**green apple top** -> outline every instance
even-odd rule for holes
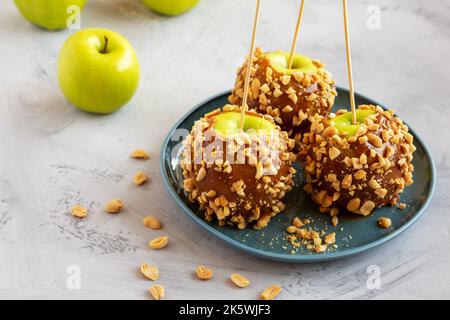
[[[143,0],[143,2],[147,7],[156,12],[162,14],[169,16],[176,16],[184,13],[196,6],[199,0]]]
[[[331,120],[335,123],[335,128],[338,129],[339,133],[346,136],[346,137],[350,137],[355,135],[360,124],[363,123],[365,118],[376,113],[375,111],[371,110],[367,110],[357,109],[356,114],[357,124],[352,123],[352,112],[347,112],[335,117]]]
[[[289,58],[290,53],[281,51],[272,51],[274,52],[269,52],[265,54],[269,61],[272,67],[277,71],[281,73],[288,74],[293,74],[297,72],[309,73],[317,71],[317,67],[314,64],[311,58],[295,53],[291,69],[288,68]]]
[[[107,29],[84,29],[71,36],[65,43],[60,52],[58,63],[58,79],[62,92],[71,103],[82,110],[94,113],[109,113],[116,110],[128,102],[133,96],[139,83],[140,69],[136,54],[132,46],[122,35]]]
[[[225,136],[231,136],[241,132],[240,128],[241,112],[228,111],[230,112],[223,112],[214,117],[215,121],[213,128],[220,133]],[[260,116],[256,115],[246,114],[244,117],[243,131],[251,135],[270,135],[272,131],[276,129],[275,125],[268,120]]]
[[[84,6],[87,0],[13,0],[21,13],[26,19],[32,23],[48,30],[52,30],[65,29],[71,17],[80,13]]]

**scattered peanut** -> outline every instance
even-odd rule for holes
[[[383,228],[389,228],[392,224],[392,222],[390,218],[382,217],[381,216],[378,220],[378,225]]]
[[[333,226],[337,226],[339,222],[339,220],[337,216],[333,216],[332,219],[332,224]]]
[[[159,270],[154,266],[152,266],[146,263],[142,263],[140,267],[140,270],[143,275],[149,279],[153,281],[158,280],[159,278]]]
[[[119,199],[114,199],[107,203],[107,204],[105,208],[105,211],[109,213],[117,213],[121,211],[124,205],[122,201]]]
[[[149,247],[156,250],[159,249],[161,249],[167,246],[168,244],[168,237],[166,236],[161,236],[156,238],[155,238],[148,243]]]
[[[237,286],[241,288],[243,288],[247,287],[250,283],[250,281],[244,276],[240,274],[235,273],[230,276],[231,281]]]
[[[87,209],[83,207],[80,205],[75,205],[71,210],[71,215],[79,218],[83,218],[87,216]]]
[[[288,226],[286,230],[287,232],[293,234],[291,233],[296,233],[298,228],[296,226],[290,225],[292,226]]]
[[[295,217],[292,221],[292,225],[298,228],[303,227],[301,226],[305,226],[304,225],[300,218],[299,217]]]
[[[160,300],[164,298],[165,292],[164,287],[160,285],[157,284],[150,287],[149,291],[152,296],[155,300]]]
[[[264,290],[261,295],[261,298],[264,300],[271,300],[273,299],[280,293],[282,289],[277,285],[272,285]]]
[[[147,160],[149,159],[149,154],[146,150],[142,149],[136,149],[131,153],[130,157],[135,158]]]
[[[321,245],[315,245],[315,249],[316,253],[321,253],[326,251],[327,247],[327,245],[319,244]]]
[[[324,242],[327,244],[333,244],[335,243],[335,239],[336,233],[334,232],[331,233],[326,235],[324,239]]]
[[[398,208],[402,210],[406,208],[407,207],[406,203],[400,203],[398,206]]]
[[[134,176],[133,180],[136,185],[141,185],[147,182],[148,180],[148,176],[145,172],[141,171],[138,171]]]
[[[156,218],[152,216],[148,216],[143,219],[143,223],[146,227],[154,230],[158,230],[162,228],[163,226],[161,222]]]
[[[204,266],[201,265],[197,267],[196,270],[197,277],[202,280],[208,280],[212,278],[213,276],[213,271],[210,269]]]

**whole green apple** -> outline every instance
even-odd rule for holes
[[[87,0],[13,0],[23,16],[32,23],[48,30],[55,30],[67,28],[68,19],[74,14],[79,14],[79,12],[71,10],[71,6],[77,6],[81,12]]]
[[[58,63],[58,78],[61,90],[68,100],[77,107],[88,112],[104,114],[114,112],[128,102],[133,96],[138,86],[140,71],[139,63],[135,52],[132,46],[122,35],[107,29],[85,29],[76,33],[67,39],[60,52]]]
[[[199,0],[143,0],[143,3],[149,8],[154,11],[164,15],[173,16],[179,15],[191,9],[196,6]]]

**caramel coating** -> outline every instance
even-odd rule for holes
[[[388,204],[396,204],[405,187],[413,183],[412,174],[414,168],[411,162],[415,148],[413,144],[413,137],[400,118],[394,116],[394,111],[384,111],[381,107],[370,105],[362,105],[359,109],[370,109],[377,113],[366,118],[354,137],[342,136],[334,126],[333,119],[328,119],[319,115],[315,116],[312,123],[310,132],[304,135],[301,151],[299,155],[305,170],[307,183],[304,188],[321,207],[342,207],[351,212],[366,215],[370,214],[375,207],[384,206]]]
[[[273,136],[274,142],[267,144],[260,142],[265,139],[259,135],[253,136],[241,132],[238,136],[224,136],[214,129],[215,116],[224,112],[241,112],[237,106],[226,105],[222,110],[217,110],[196,121],[191,132],[184,141],[184,148],[181,163],[184,179],[184,190],[188,193],[190,201],[200,203],[200,208],[205,210],[205,219],[209,221],[217,218],[219,225],[229,224],[244,229],[250,222],[256,230],[265,227],[271,218],[284,209],[285,205],[282,201],[286,193],[292,189],[293,182],[292,177],[296,170],[291,165],[296,156],[291,151],[295,144],[293,140],[288,138],[287,133],[282,131],[275,124],[270,116],[263,116],[253,111],[249,111],[246,115],[255,115],[264,118],[274,124]],[[244,161],[238,161],[239,155],[244,157]],[[253,150],[248,152],[243,150]]]
[[[317,60],[312,61],[317,68],[317,72],[305,73],[299,72],[292,75],[283,74],[272,67],[269,60],[264,54],[259,47],[255,51],[250,81],[250,87],[247,105],[261,113],[273,116],[275,121],[283,131],[287,131],[290,137],[294,138],[297,142],[301,140],[301,135],[309,131],[311,118],[316,114],[327,116],[331,109],[337,94],[331,74],[324,69],[324,64]],[[243,90],[248,58],[238,70],[234,88],[229,98],[230,103],[238,105],[242,104]]]

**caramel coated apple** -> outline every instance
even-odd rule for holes
[[[309,130],[311,118],[316,114],[328,116],[337,94],[331,74],[324,69],[324,64],[317,60],[313,60],[308,57],[296,54],[294,58],[292,68],[288,68],[289,53],[279,51],[264,53],[258,48],[255,52],[251,72],[250,87],[248,99],[248,106],[258,111],[272,116],[281,129],[288,132],[289,136],[297,141],[301,141],[301,135]],[[230,103],[240,105],[242,101],[248,58],[243,66],[239,68],[234,88],[229,99]]]
[[[412,174],[414,168],[412,162],[414,149],[413,137],[401,119],[394,116],[393,110],[385,111],[380,106],[362,105],[357,110],[358,125],[351,124],[351,112],[339,111],[336,117],[331,119],[318,115],[313,118],[310,132],[305,134],[299,156],[303,164],[307,182],[304,188],[322,208],[340,207],[357,214],[368,215],[377,207],[389,204],[396,204],[405,187],[413,183]]]
[[[206,115],[195,123],[191,132],[184,141],[184,149],[181,163],[184,179],[184,189],[189,196],[190,200],[199,204],[201,209],[205,209],[205,219],[209,221],[217,218],[219,225],[232,225],[242,229],[249,224],[258,229],[267,226],[270,219],[284,209],[285,205],[282,201],[286,193],[292,189],[292,176],[295,172],[292,163],[296,156],[290,152],[295,144],[293,140],[288,138],[287,132],[282,132],[270,116],[259,114],[253,111],[247,112],[244,119],[244,127],[242,131],[239,127],[241,114],[238,106],[227,105],[222,110],[218,109]]]

